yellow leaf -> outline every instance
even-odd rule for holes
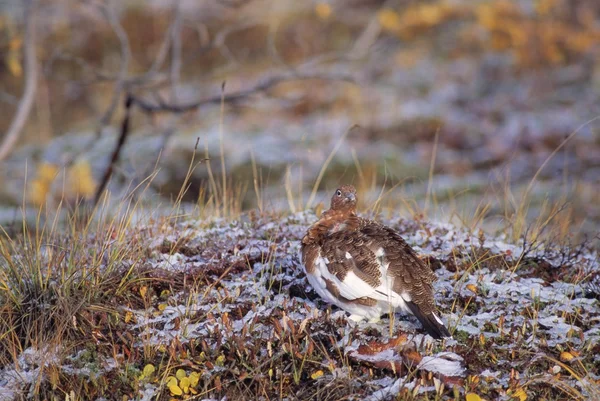
[[[197,372],[192,372],[189,376],[190,381],[190,385],[193,387],[197,386],[198,383],[200,378],[200,374]]]
[[[182,389],[176,384],[171,384],[173,385],[169,385],[168,387],[172,395],[182,395],[183,393]]]
[[[469,284],[465,287],[469,290],[475,294],[477,294],[478,293],[477,286],[473,284]]]
[[[521,401],[526,401],[527,397],[527,395],[523,388],[517,388],[512,395],[513,398],[517,398]]]
[[[474,393],[469,393],[467,394],[466,395],[466,401],[480,401],[482,400],[480,396]]]
[[[174,385],[177,385],[178,381],[176,377],[172,376],[168,376],[170,377],[167,377],[166,382],[167,387]]]
[[[396,31],[400,29],[401,23],[400,16],[394,10],[386,8],[379,11],[377,15],[378,21],[381,26],[384,30],[391,31]]]
[[[182,369],[178,369],[176,372],[176,378],[181,380],[183,378],[187,376],[186,371]]]
[[[568,362],[574,359],[575,357],[573,354],[567,351],[563,351],[560,355],[560,360],[564,362]]]
[[[315,371],[312,375],[311,373],[311,379],[316,380],[321,377],[324,375],[322,374],[324,374],[322,370],[317,370],[319,371]]]
[[[147,286],[142,286],[139,291],[142,298],[144,298],[146,295],[148,289]]]
[[[215,364],[218,366],[223,366],[225,362],[225,356],[223,355],[221,355],[216,359]]]
[[[170,294],[170,290],[166,289],[164,290],[162,290],[160,296],[161,298],[165,298],[169,296]]]
[[[143,371],[143,375],[147,377],[151,375],[155,372],[155,368],[152,364],[148,364],[144,367]]]
[[[124,319],[125,323],[129,323],[132,319],[133,317],[133,313],[130,311],[126,311]]]
[[[162,303],[158,305],[158,310],[160,311],[164,311],[166,309],[167,305],[166,303]]]
[[[330,5],[326,3],[318,3],[315,7],[315,12],[317,16],[321,19],[325,20],[329,18],[332,13],[332,10]]]
[[[179,382],[179,386],[183,391],[183,392],[187,394],[189,391],[190,385],[191,385],[190,381],[188,377],[182,377]]]

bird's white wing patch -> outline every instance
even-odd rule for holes
[[[342,281],[336,276],[330,272],[328,268],[324,268],[321,272],[322,277],[332,282],[338,289],[341,296],[349,300],[353,300],[358,298],[367,297],[390,303],[396,307],[404,303],[401,297],[391,290],[394,279],[382,273],[383,281],[379,286],[375,287],[363,280],[351,271],[346,274]],[[351,253],[347,252],[345,254],[346,259],[352,259]],[[387,266],[380,266],[383,272],[387,273]],[[326,263],[320,265],[323,267],[330,265],[328,259]],[[327,258],[320,258],[324,261]]]
[[[374,294],[376,289],[352,272],[348,272],[342,281],[340,279],[329,271],[330,262],[326,257],[322,257],[320,253],[315,261],[316,267],[313,280],[319,281],[319,286],[326,287],[325,279],[331,281],[338,289],[341,297],[351,300],[364,297],[369,297]],[[351,253],[347,252],[345,254],[345,259],[352,259]]]

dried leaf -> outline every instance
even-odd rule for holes
[[[133,318],[133,313],[130,311],[126,311],[124,319],[125,323],[129,323]]]

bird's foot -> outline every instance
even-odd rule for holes
[[[378,323],[380,320],[380,316],[375,316],[377,317],[374,317],[368,320],[368,323]]]
[[[363,316],[354,314],[351,314],[349,317],[349,319],[357,323],[363,320],[364,318]]]

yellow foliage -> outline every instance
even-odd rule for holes
[[[46,198],[50,191],[53,182],[58,174],[59,169],[57,165],[51,163],[43,162],[38,167],[35,178],[30,181],[28,191],[30,201],[37,206],[45,204]]]
[[[20,50],[22,46],[22,37],[13,37],[9,42],[8,51],[6,55],[5,62],[7,68],[12,75],[17,78],[21,77],[23,73],[21,61],[21,54]]]
[[[155,372],[155,368],[154,365],[150,364],[148,364],[144,367],[143,371],[143,375],[148,376],[149,376]]]
[[[200,375],[198,372],[192,372],[189,376],[190,384],[192,387],[196,387],[199,381]]]
[[[191,384],[190,379],[187,377],[182,377],[179,382],[179,386],[183,391],[186,395],[187,393],[188,395]]]
[[[133,318],[133,313],[130,311],[126,311],[124,319],[125,323],[129,323]]]
[[[182,369],[178,369],[175,376],[176,378],[181,380],[183,378],[187,376],[186,371]]]
[[[560,360],[564,362],[568,362],[574,359],[575,357],[573,354],[567,351],[563,351],[560,355]]]
[[[526,66],[553,64],[561,64],[567,62],[571,56],[588,52],[600,39],[600,29],[585,16],[574,21],[569,19],[562,13],[556,12],[566,5],[568,0],[536,0],[536,15],[530,15],[516,2],[505,0],[496,0],[478,5],[475,10],[477,23],[489,32],[484,43],[496,50],[506,50],[513,51],[519,64]]]
[[[311,374],[311,379],[316,380],[321,377],[322,377],[324,373],[323,372],[322,370],[318,370]]]
[[[509,394],[513,399],[517,399],[520,401],[526,401],[527,397],[527,395],[524,389],[522,388],[518,388],[513,391],[509,390],[507,392],[508,396]]]
[[[332,9],[330,5],[326,3],[318,3],[315,7],[315,12],[317,16],[321,19],[325,20],[329,18],[330,17],[332,13]]]
[[[393,32],[399,30],[401,26],[401,22],[399,14],[393,10],[388,8],[380,10],[377,14],[378,22],[384,30]]]
[[[67,181],[71,194],[78,198],[89,198],[94,195],[96,188],[96,184],[92,174],[91,166],[88,161],[83,160],[76,163],[69,169]]]
[[[215,365],[219,366],[223,366],[225,362],[225,356],[223,355],[219,355],[221,356],[218,356],[215,362]]]
[[[466,401],[480,401],[482,400],[480,396],[474,393],[467,393],[466,396]]]
[[[183,394],[183,390],[175,383],[172,383],[168,385],[168,387],[172,395],[181,395]]]

